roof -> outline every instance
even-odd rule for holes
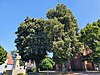
[[[12,55],[11,54],[7,54],[8,61],[7,64],[9,65],[13,65],[14,63],[13,58],[12,60]]]

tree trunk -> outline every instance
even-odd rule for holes
[[[36,72],[39,72],[38,67],[39,69],[39,64],[40,63],[36,62]]]
[[[92,70],[95,70],[94,62],[92,62]]]
[[[62,64],[62,70],[64,73],[64,71],[65,66],[63,62]]]
[[[100,64],[98,62],[98,69],[100,73]]]
[[[87,61],[84,61],[85,72],[86,70],[87,72]]]

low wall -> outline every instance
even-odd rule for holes
[[[62,75],[62,72],[41,72],[37,73],[29,72],[28,75]]]
[[[79,72],[75,72],[67,74],[63,74],[62,72],[47,72],[49,73],[45,72],[34,73],[32,72],[28,73],[28,75],[100,75],[100,72],[94,72],[96,71],[87,72],[81,71]]]

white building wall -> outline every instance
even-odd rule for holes
[[[8,63],[6,70],[13,70],[13,65],[9,65]]]
[[[7,61],[9,60],[6,60],[4,64],[0,65],[0,73],[4,73],[2,72],[7,69],[4,67],[7,65]]]

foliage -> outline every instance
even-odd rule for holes
[[[1,45],[0,48],[0,65],[4,63],[7,58],[7,53],[3,47]]]
[[[33,72],[32,69],[33,68],[27,68],[26,71],[26,73],[31,72]]]
[[[22,73],[18,73],[20,74],[16,74],[19,75],[25,75]]]
[[[41,63],[41,66],[45,69],[52,69],[55,64],[55,63],[50,57],[46,56],[47,57],[43,59]]]
[[[19,53],[24,61],[28,61],[29,59],[34,60],[35,60],[36,64],[36,71],[38,71],[38,68],[40,63],[45,57],[46,54],[47,56],[47,52],[53,52],[54,56],[60,60],[61,62],[66,61],[70,61],[71,57],[76,55],[82,51],[81,48],[82,43],[78,40],[80,39],[79,37],[78,30],[77,21],[74,17],[71,11],[63,4],[57,4],[56,9],[51,9],[47,12],[46,16],[47,15],[48,20],[42,19],[44,18],[36,19],[27,17],[24,22],[22,22],[18,28],[17,33],[16,31],[17,38],[15,40],[16,46],[19,51]],[[56,62],[56,59],[55,60]]]
[[[14,61],[15,60],[18,52],[18,50],[14,50],[12,52],[11,50],[11,54]],[[21,58],[19,64],[21,65],[19,66],[24,66],[24,62]]]
[[[25,75],[28,75],[28,73],[25,73]]]
[[[31,72],[36,72],[36,66],[32,67],[26,69],[26,73]],[[40,71],[40,68],[37,69]]]
[[[36,72],[36,67],[35,66],[31,68],[32,72]]]
[[[8,75],[7,72],[8,71],[3,71],[3,75]]]
[[[17,55],[16,55],[18,52],[18,50],[14,50],[12,51],[11,52],[11,53],[13,60],[15,59]]]
[[[81,41],[85,44],[83,45],[90,47],[88,48],[92,50],[92,55],[90,55],[91,59],[91,61],[93,61],[99,63],[100,63],[100,20],[97,20],[99,21],[92,23],[94,24],[87,24],[85,28],[81,30]]]
[[[19,51],[19,53],[24,61],[28,61],[30,59],[35,61],[36,62],[37,72],[38,70],[39,64],[41,61],[41,60],[45,58],[45,55],[47,55],[47,51],[51,50],[50,49],[49,46],[49,42],[47,37],[45,33],[44,32],[44,26],[45,20],[42,18],[37,20],[33,18],[34,19],[30,19],[28,16],[25,21],[26,22],[21,23],[19,27],[18,26],[18,31],[16,32],[17,36],[16,41],[15,39],[16,46]]]
[[[46,25],[46,31],[48,31],[48,36],[51,42],[50,41],[52,48],[52,50],[54,54],[54,58],[55,57],[61,60],[62,61],[69,61],[71,57],[77,55],[77,54],[82,52],[81,47],[82,43],[78,40],[80,39],[79,37],[78,30],[77,21],[74,17],[71,11],[63,4],[58,4],[56,7],[56,9],[51,9],[47,12],[46,16],[47,14],[47,18],[50,20],[47,20]]]
[[[25,64],[23,60],[21,58],[19,62],[20,66],[24,66]]]

